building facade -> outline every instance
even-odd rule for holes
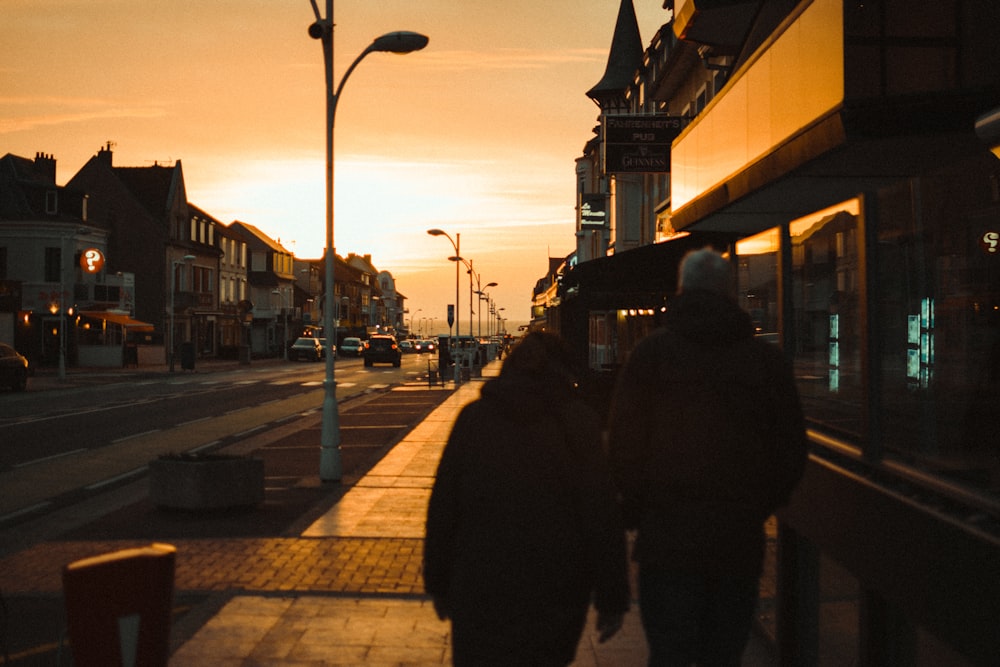
[[[791,504],[777,516],[759,617],[778,649],[781,664],[940,665],[996,664],[1000,643],[994,624],[1000,616],[1000,440],[990,414],[1000,398],[1000,165],[995,153],[1000,102],[1000,5],[984,0],[807,0],[778,2],[678,0],[627,93],[632,112],[684,119],[669,147],[669,170],[643,176],[643,201],[635,225],[655,215],[658,239],[719,234],[737,269],[740,303],[751,313],[760,334],[781,345],[792,362],[809,423],[811,452],[807,473]],[[660,271],[674,272],[677,258],[664,251]],[[621,230],[629,225],[619,218],[611,246],[620,251]],[[620,331],[629,314],[618,307],[615,316]],[[638,257],[631,250],[607,259]]]

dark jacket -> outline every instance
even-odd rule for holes
[[[807,450],[803,415],[792,372],[778,347],[755,338],[750,318],[730,299],[716,293],[697,291],[681,294],[669,303],[663,327],[641,341],[629,358],[618,379],[611,412],[610,453],[616,482],[625,499],[626,521],[639,529],[635,557],[641,564],[705,574],[759,575],[764,549],[763,522],[786,501],[803,473]]]
[[[472,662],[487,663],[490,655],[505,655],[504,664],[567,664],[573,657],[592,597],[598,610],[610,613],[627,610],[629,603],[624,535],[600,441],[600,424],[567,384],[512,374],[502,375],[484,385],[480,399],[466,406],[458,417],[440,461],[428,511],[424,561],[425,589],[452,619],[454,656],[480,655]]]

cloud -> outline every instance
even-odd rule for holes
[[[0,125],[0,134],[7,134],[60,125],[81,123],[99,119],[154,118],[167,116],[167,111],[159,106],[117,106],[107,100],[82,98],[40,97],[0,97]],[[10,114],[2,111],[7,108],[26,108],[40,109],[37,113]]]
[[[431,67],[443,70],[458,71],[477,70],[511,70],[540,69],[569,64],[601,62],[607,58],[607,50],[597,49],[559,49],[547,50],[512,48],[499,48],[486,51],[459,50],[430,51],[421,54],[416,66]]]

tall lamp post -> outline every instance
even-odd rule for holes
[[[454,312],[455,335],[452,337],[452,325],[449,321],[449,338],[452,339],[450,345],[452,354],[456,351],[457,336],[459,335],[459,266],[456,259],[455,295]],[[427,230],[428,234],[434,236],[445,236],[452,245],[455,251],[455,257],[460,259],[460,233],[456,233],[456,238],[454,241],[448,233],[442,230],[438,228]],[[454,367],[454,380],[457,385],[460,381],[460,371],[458,362],[453,355]]]
[[[175,294],[177,289],[176,278],[177,272],[175,267],[185,265],[195,259],[195,255],[184,255],[183,260],[172,260],[171,265],[171,279],[170,302],[169,320],[170,324],[170,343],[169,366],[169,372],[175,372],[175,355],[176,351],[175,336]]]
[[[477,287],[476,293],[478,296],[479,305],[478,312],[478,334],[481,338],[482,334],[481,325],[482,303],[485,299],[489,308],[490,299],[488,293],[483,290],[483,287],[487,288],[498,286],[498,283],[494,282],[487,283],[484,287],[480,285],[480,277],[477,273],[476,277]],[[489,320],[488,318],[488,331],[487,335],[489,336]]]
[[[324,55],[326,95],[326,212],[325,286],[324,333],[328,338],[335,333],[332,304],[335,297],[334,288],[334,129],[336,108],[344,85],[350,75],[363,58],[373,52],[407,53],[424,48],[428,42],[428,37],[414,32],[403,31],[388,33],[377,38],[351,63],[338,84],[334,86],[333,13],[333,0],[325,0],[326,17],[321,16],[316,0],[310,0],[316,20],[309,27],[308,32],[311,37],[321,41]],[[321,435],[320,481],[339,481],[342,476],[340,449],[339,417],[337,410],[333,354],[326,355]]]

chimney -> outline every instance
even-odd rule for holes
[[[114,143],[109,140],[104,147],[99,150],[97,156],[102,163],[109,167],[113,167],[112,160]]]
[[[56,184],[56,159],[50,154],[36,152],[34,163],[35,173],[39,176],[44,178],[49,183]]]

